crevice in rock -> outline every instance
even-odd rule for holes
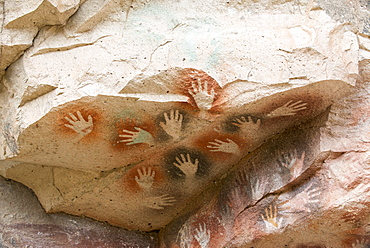
[[[127,8],[126,12],[125,19],[123,27],[124,30],[126,28],[126,24],[128,20],[129,14],[132,7],[133,9],[133,4],[134,0],[131,0]],[[123,32],[120,34],[123,35]]]
[[[164,46],[172,42],[172,40],[168,40],[163,43],[157,46],[152,52],[149,57],[149,61],[147,66],[142,70],[145,71],[146,71],[148,67],[149,67],[152,62],[152,58],[154,54],[159,48]]]
[[[27,103],[36,99],[56,89],[57,87],[50,85],[44,84],[40,84],[42,85],[37,85],[36,87],[28,86],[25,92],[22,97],[22,100],[19,106],[20,107]]]
[[[4,33],[3,32],[5,21],[5,0],[3,0],[2,3],[2,8],[1,6],[2,14],[2,20],[0,30],[0,34]],[[2,58],[3,50],[3,41],[2,37],[3,37],[1,34],[0,39],[0,58]],[[0,78],[1,80],[1,76]]]
[[[185,26],[187,24],[183,23],[178,23],[178,24],[174,26],[171,30],[172,31],[173,31],[178,28],[182,26]]]
[[[70,45],[71,46],[60,47],[46,48],[38,50],[37,52],[31,55],[31,57],[48,53],[52,52],[67,51],[76,48],[85,46],[89,46],[94,44],[100,40],[109,36],[110,35],[106,35],[101,37],[100,37],[94,41],[93,42],[81,43]]]
[[[359,44],[359,48],[364,50],[370,52],[370,49],[369,49],[363,45],[361,44]]]
[[[55,178],[54,167],[52,167],[52,184],[56,189],[59,193],[62,198],[64,198],[62,193],[59,188],[55,185]]]
[[[14,136],[15,136],[12,129],[10,124],[8,123],[7,122],[4,126],[4,130],[3,135],[7,144],[9,148],[12,153],[13,157],[14,156],[18,154],[19,154],[19,148],[16,140]],[[6,154],[6,151],[5,152]]]
[[[299,77],[294,77],[288,79],[290,80],[298,80],[299,79],[308,80],[307,76],[297,76]]]

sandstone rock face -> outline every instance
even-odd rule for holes
[[[88,247],[95,247],[114,248],[118,247],[131,248],[139,248],[146,247],[153,248],[158,247],[158,243],[156,234],[147,234],[126,230],[95,221],[63,214],[46,214],[40,205],[35,196],[31,191],[18,183],[0,178],[0,214],[1,218],[0,223],[0,247],[77,247],[81,248]]]
[[[0,125],[1,131],[0,175],[22,183],[34,191],[44,209],[50,213],[61,212],[88,217],[128,229],[144,231],[160,230],[160,247],[277,247],[365,247],[370,244],[369,215],[369,186],[368,145],[370,140],[368,114],[370,69],[369,10],[366,1],[335,3],[328,1],[215,1],[202,2],[189,0],[173,1],[117,1],[113,0],[59,1],[30,1],[26,3],[6,0],[2,2],[2,16],[0,70],[4,70],[0,88]],[[37,226],[11,225],[4,221],[5,241],[19,232],[32,233],[34,229],[51,228],[56,235],[69,235],[74,229],[65,224],[45,223]],[[155,240],[147,241],[148,236],[126,231],[140,247],[151,246]],[[19,247],[37,239],[31,235],[29,240],[3,244]],[[89,227],[81,224],[84,232],[89,233]],[[87,242],[72,235],[71,240]]]
[[[75,13],[79,6],[84,0],[69,0],[64,1],[48,0],[18,1],[20,0],[8,1],[2,0],[0,3],[1,9],[0,16],[2,21],[1,26],[1,38],[0,43],[1,51],[0,55],[1,59],[0,64],[0,78],[2,78],[5,72],[5,69],[18,59],[23,53],[23,52],[33,44],[33,40],[36,36],[39,30],[45,26],[54,25],[60,25],[65,24],[71,15]]]
[[[352,114],[348,112],[348,102],[357,103],[367,90],[366,86],[333,105],[330,111],[305,124],[289,130],[277,136],[256,150],[253,155],[244,159],[221,181],[214,184],[212,197],[209,193],[203,195],[203,202],[186,214],[187,218],[179,218],[171,223],[161,234],[166,247],[195,247],[199,244],[203,247],[277,247],[323,247],[366,247],[370,244],[369,233],[369,181],[370,177],[368,160],[369,154],[366,141],[356,139],[368,135],[368,132],[361,131],[362,123],[353,123],[361,108],[361,116],[367,119],[368,112],[363,112],[363,105],[351,104]],[[345,143],[347,133],[353,133],[351,146]],[[367,95],[360,101],[369,99]],[[340,112],[343,119],[339,121]],[[349,120],[353,125],[348,127]],[[343,117],[343,112],[349,113]]]

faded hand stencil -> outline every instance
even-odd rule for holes
[[[370,244],[370,241],[366,239],[357,239],[356,241],[352,243],[352,248],[368,248]]]
[[[337,178],[339,183],[342,187],[347,189],[352,188],[358,184],[358,182],[354,181],[351,177],[351,175],[358,173],[364,168],[369,167],[361,161],[360,156],[356,156],[356,152],[349,152],[344,154],[336,159],[335,158],[335,163],[342,166],[332,166],[330,169],[330,173],[333,177]],[[370,177],[370,173],[366,172],[365,173],[361,173],[361,177],[364,178],[368,178]],[[366,184],[362,184],[363,186]],[[350,182],[352,183],[347,183]]]
[[[191,234],[190,227],[186,222],[185,224],[183,224],[177,235],[176,240],[177,244],[178,242],[180,246],[180,248],[190,248],[191,246],[192,239],[193,239]]]
[[[298,155],[297,150],[294,149],[293,152],[281,154],[279,158],[278,157],[278,162],[281,166],[286,168],[290,171],[291,179],[292,180],[293,180],[302,174],[304,165],[305,151],[302,152],[300,156]]]
[[[259,131],[261,124],[261,119],[258,119],[255,123],[252,119],[251,116],[248,116],[247,119],[243,116],[242,117],[235,119],[233,123],[232,124],[237,127],[240,128],[240,132],[241,132],[243,136],[248,137],[253,137],[261,131]]]
[[[175,141],[179,139],[181,136],[182,129],[183,115],[179,113],[179,110],[175,110],[171,109],[169,115],[167,114],[169,113],[164,113],[165,123],[164,122],[160,122],[159,124],[167,134],[171,136]]]
[[[252,164],[252,169],[249,171],[242,170],[237,173],[236,178],[231,187],[231,188],[226,191],[227,198],[226,203],[221,210],[226,218],[232,215],[236,216],[247,207],[254,204],[265,196],[269,191],[269,183],[268,179],[264,178],[260,180],[254,164]]]
[[[93,118],[90,114],[89,116],[88,114],[87,121],[85,120],[80,111],[77,111],[77,115],[76,117],[73,113],[69,113],[69,118],[68,116],[64,117],[68,122],[70,124],[65,124],[65,126],[73,130],[78,134],[78,138],[76,139],[81,139],[87,135],[92,132],[93,128]]]
[[[214,101],[215,96],[215,92],[213,88],[209,93],[208,84],[208,82],[204,82],[203,85],[200,79],[197,79],[197,84],[194,82],[192,82],[192,89],[187,90],[189,93],[193,98],[197,105],[199,109],[203,111],[207,111],[212,108],[212,105]]]
[[[149,196],[142,199],[143,203],[142,201],[143,206],[153,209],[159,210],[163,209],[167,206],[169,206],[173,205],[176,201],[176,200],[174,197],[170,196],[167,194],[159,196]]]
[[[139,204],[145,207],[157,210],[160,210],[172,205],[176,202],[176,199],[168,194],[164,194],[159,196],[153,196],[154,192],[152,191],[156,173],[152,167],[143,167],[137,170],[137,174],[134,178],[139,187],[143,190],[143,194],[141,195]]]
[[[243,189],[238,187],[235,187],[229,192],[228,197],[226,204],[225,209],[228,213],[225,212],[225,214],[227,214],[232,215],[230,214],[237,215],[241,210],[245,209],[244,208],[248,203],[248,197]]]
[[[244,204],[250,204],[260,200],[263,196],[269,192],[269,179],[264,177],[260,177],[259,173],[258,173],[256,168],[256,164],[251,163],[252,169],[248,171],[243,170],[239,171],[236,177],[235,186],[233,190],[236,190],[244,193],[242,194],[246,196],[250,197],[244,197]],[[235,193],[231,195],[239,195]]]
[[[314,209],[313,207],[317,208],[317,205],[320,204],[321,189],[316,186],[312,183],[310,183],[305,189],[286,201],[282,201],[278,203],[278,205],[282,212],[283,212],[289,215],[290,214],[299,213],[303,211],[309,213],[313,211]]]
[[[155,172],[153,169],[153,172],[150,166],[149,168],[143,167],[142,170],[138,169],[137,172],[138,172],[138,176],[135,176],[135,180],[140,187],[145,191],[149,191],[152,186],[154,181]]]
[[[132,145],[136,144],[145,143],[150,145],[154,144],[154,139],[152,135],[148,132],[138,127],[134,127],[134,129],[137,131],[124,130],[126,129],[121,130],[125,133],[118,136],[124,139],[120,140],[118,141],[120,142],[126,143],[126,145]]]
[[[227,231],[224,224],[228,223],[222,223],[222,216],[219,216],[217,212],[211,215],[213,216],[205,216],[194,214],[181,225],[178,232],[176,232],[176,238],[174,238],[176,245],[170,247],[192,248],[195,247],[206,248],[210,248],[215,247],[215,245],[220,238],[219,236],[224,236],[228,230]],[[206,207],[212,210],[212,206],[214,206],[214,202],[212,202]]]
[[[253,181],[251,177],[253,177],[250,175],[251,189],[252,200],[255,201],[257,201],[261,199],[268,191],[268,182],[266,179],[260,181],[258,177],[256,179],[255,177],[254,183],[252,183]]]
[[[191,159],[190,154],[186,154],[186,158],[184,154],[180,154],[180,158],[178,157],[174,158],[176,159],[177,163],[173,163],[173,165],[180,169],[185,175],[186,177],[186,179],[193,179],[198,169],[199,161],[198,159],[194,159],[194,164]]]
[[[215,139],[214,142],[210,142],[208,143],[211,144],[206,147],[209,148],[211,152],[221,152],[228,153],[239,154],[240,152],[239,146],[232,140],[228,138],[227,137],[226,142],[218,139]]]
[[[198,227],[198,228],[195,229],[195,234],[194,236],[197,241],[201,247],[202,248],[208,248],[209,246],[208,247],[210,240],[210,232],[207,228],[206,224],[201,225],[200,223]]]
[[[281,226],[283,219],[280,217],[278,217],[278,209],[276,205],[272,204],[264,209],[264,214],[261,214],[261,217],[265,224],[266,232],[271,233],[276,231],[276,230],[281,228]]]
[[[294,102],[291,100],[282,106],[274,110],[268,114],[266,115],[269,117],[289,116],[292,116],[297,114],[297,112],[304,110],[307,108],[307,103],[304,102],[300,100],[301,101]]]

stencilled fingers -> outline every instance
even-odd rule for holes
[[[73,130],[79,135],[82,137],[83,137],[92,132],[93,128],[93,117],[90,115],[89,114],[86,121],[84,117],[83,117],[80,111],[77,111],[77,116],[72,113],[68,113],[69,117],[68,116],[64,117],[68,122],[70,124],[65,124],[65,126]]]

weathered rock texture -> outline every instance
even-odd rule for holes
[[[60,212],[89,217],[131,230],[149,231],[160,230],[159,247],[367,247],[370,243],[368,146],[370,141],[369,120],[370,41],[368,37],[370,15],[367,1],[236,1],[128,1],[124,0],[48,1],[7,1],[2,1],[1,52],[0,71],[1,130],[0,176],[20,182],[33,190],[45,210],[50,213]],[[69,217],[64,216],[52,222],[35,222],[28,213],[26,218],[15,223],[5,218],[2,222],[4,246],[19,247],[38,243],[35,231],[56,236],[43,241],[44,246],[68,246],[64,241],[99,247],[151,247],[156,237],[108,227],[106,237],[117,241],[98,240],[90,225],[79,219],[77,227],[67,224]],[[3,216],[29,210],[25,209],[5,210]],[[15,199],[19,199],[17,189],[5,188],[4,195],[14,191]],[[76,228],[93,239],[76,237]]]
[[[86,219],[63,214],[46,214],[40,205],[35,196],[31,191],[18,183],[0,178],[0,214],[1,218],[0,223],[0,247],[77,247],[81,248],[92,247],[117,248],[119,247],[130,248],[137,248],[148,247],[153,248],[158,247],[158,242],[155,234],[147,234],[125,230],[121,228],[113,227],[109,225]]]

